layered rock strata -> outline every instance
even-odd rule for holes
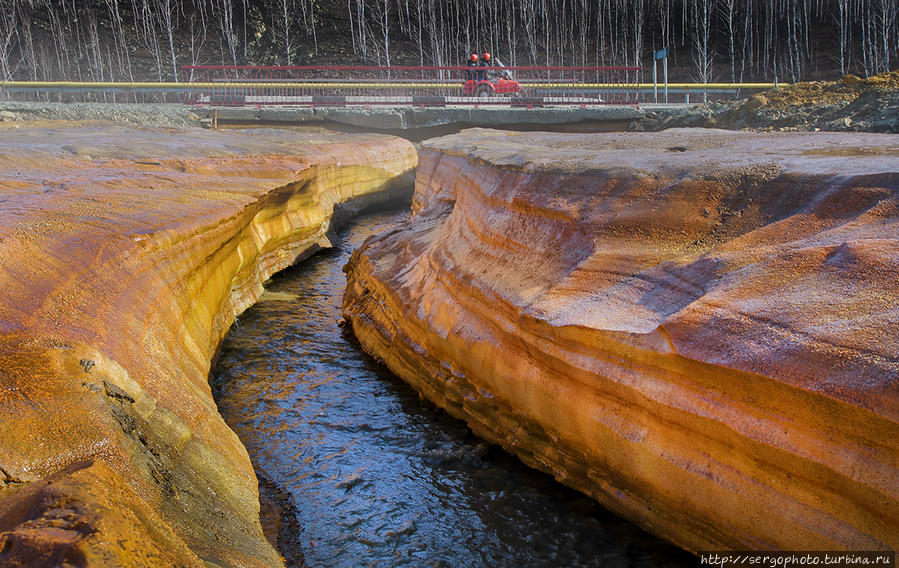
[[[471,130],[422,144],[412,215],[404,227],[368,241],[349,261],[344,313],[364,348],[435,403],[468,422],[473,431],[659,535],[693,551],[713,549],[882,549],[899,547],[899,171],[899,141],[895,136],[866,134],[769,134],[676,129],[654,134],[572,135]]]
[[[282,563],[260,529],[257,484],[246,450],[218,414],[207,380],[215,350],[236,316],[256,300],[267,277],[326,243],[335,206],[358,207],[366,200],[408,189],[417,157],[411,144],[398,138],[370,135],[321,137],[286,131],[225,132],[142,128],[108,124],[43,123],[0,127],[0,461],[0,564],[7,566],[74,565],[121,566],[274,566]]]

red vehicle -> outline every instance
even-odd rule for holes
[[[520,83],[514,80],[509,70],[497,70],[491,69],[486,71],[486,75],[480,75],[484,78],[466,80],[463,84],[463,92],[464,96],[487,97],[506,95],[510,95],[521,92],[521,87]],[[485,71],[477,71],[483,74]]]

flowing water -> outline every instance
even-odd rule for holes
[[[342,268],[352,251],[369,235],[384,231],[407,216],[405,211],[369,214],[357,220],[337,246],[275,276],[258,303],[239,318],[227,338],[213,376],[213,391],[220,411],[245,444],[257,469],[288,493],[297,507],[291,543],[311,567],[404,566],[524,567],[537,566],[679,566],[692,564],[691,557],[610,513],[586,497],[525,466],[501,450],[478,439],[460,422],[417,396],[416,392],[366,355],[352,337],[337,326],[345,280]]]

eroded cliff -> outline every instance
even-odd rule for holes
[[[402,228],[370,240],[349,262],[344,311],[363,347],[434,402],[463,419],[478,433],[654,532],[688,549],[879,549],[899,547],[899,288],[899,140],[890,135],[792,134],[673,130],[654,134],[579,135],[471,130],[422,144],[412,217]]]
[[[133,566],[272,566],[282,562],[260,529],[257,484],[246,450],[219,416],[207,382],[211,358],[235,317],[256,300],[267,277],[326,243],[335,205],[351,208],[406,188],[417,159],[413,146],[402,139],[378,135],[318,136],[282,131],[225,132],[140,128],[109,124],[39,123],[0,127],[0,435],[0,563],[9,566],[72,565]]]

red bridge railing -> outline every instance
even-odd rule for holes
[[[569,105],[637,104],[639,67],[503,67],[481,68],[455,67],[399,67],[347,66],[311,67],[255,66],[183,66],[183,81],[190,84],[186,92],[186,102],[193,104],[228,105],[303,105],[310,106],[379,105],[394,106],[508,105],[522,107]]]

